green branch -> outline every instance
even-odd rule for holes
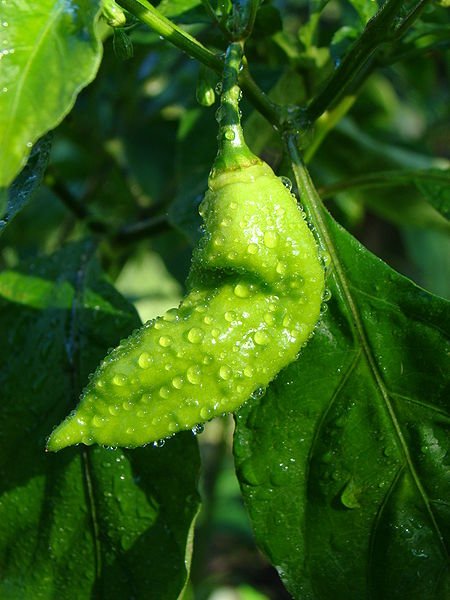
[[[400,18],[405,2],[404,0],[386,0],[378,12],[367,24],[364,30],[346,55],[325,86],[311,102],[306,109],[305,114],[307,122],[313,123],[348,90],[354,80],[365,68],[369,67],[377,50],[384,44],[395,41],[407,30],[418,17],[428,0],[418,0],[406,16]]]
[[[190,56],[221,75],[224,64],[222,59],[208,49],[195,38],[161,14],[154,6],[145,0],[118,0],[118,4],[148,26],[159,35],[170,42]],[[267,96],[253,80],[245,63],[239,77],[239,82],[248,99],[259,112],[273,125],[279,125],[280,119],[280,110]]]

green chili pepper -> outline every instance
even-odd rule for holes
[[[76,443],[134,447],[162,439],[178,431],[189,429],[215,416],[236,410],[253,394],[266,386],[282,368],[293,361],[310,336],[319,318],[324,286],[324,275],[314,238],[294,197],[272,170],[249,150],[244,141],[239,117],[237,76],[242,54],[241,44],[235,42],[229,47],[224,75],[219,120],[219,152],[209,179],[209,188],[199,209],[205,224],[205,233],[194,253],[188,283],[189,292],[178,308],[146,324],[106,357],[83,392],[79,406],[50,436],[47,449],[54,451]]]

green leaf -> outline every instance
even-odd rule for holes
[[[201,0],[162,0],[158,6],[158,11],[168,18],[175,22],[188,24],[195,23],[209,22],[210,19],[204,8]]]
[[[46,136],[40,140],[33,148],[31,152],[27,163],[8,189],[8,195],[6,211],[0,206],[0,215],[3,215],[3,219],[0,219],[0,234],[23,207],[29,202],[41,183],[48,162],[51,145],[50,137]]]
[[[448,415],[450,314],[447,302],[422,290],[380,261],[326,215],[322,225],[329,238],[334,268],[328,280],[332,296],[316,334],[295,363],[282,372],[263,398],[251,402],[238,413],[235,440],[235,454],[239,479],[259,544],[277,567],[290,593],[297,599],[338,600],[382,599],[445,600],[449,583],[446,574],[448,555],[450,478],[446,456],[450,419]]]
[[[450,169],[431,169],[407,169],[372,172],[366,175],[358,176],[323,188],[321,196],[326,198],[342,192],[364,191],[364,194],[356,194],[356,196],[372,207],[374,211],[400,225],[410,225],[422,227],[430,227],[448,232],[448,223],[441,217],[450,218]],[[375,190],[384,190],[372,198],[370,193]],[[411,186],[415,186],[422,195],[417,196]],[[385,191],[391,187],[395,192],[390,194]],[[431,209],[429,205],[433,206],[435,210]]]
[[[194,244],[200,238],[202,221],[198,212],[198,207],[207,189],[207,175],[217,151],[216,134],[217,123],[214,117],[214,111],[203,110],[197,107],[186,112],[181,120],[178,135],[178,144],[176,160],[178,187],[176,197],[170,206],[168,215],[170,222],[184,233],[190,242]],[[191,151],[195,147],[195,152]]]
[[[370,1],[364,0],[349,0],[350,3],[354,8],[358,14],[363,24],[364,24],[371,18],[375,15],[379,8],[380,3],[374,0]]]
[[[57,125],[71,109],[80,90],[95,77],[101,58],[101,46],[95,28],[99,2],[88,0],[62,0],[58,2],[51,0],[31,0],[25,3],[12,0],[3,4],[0,26],[0,41],[2,45],[0,79],[0,188],[8,186],[25,163],[31,147],[40,136]]]
[[[450,169],[444,170],[432,169],[426,173],[420,174],[416,177],[413,176],[413,180],[415,184],[432,206],[448,219],[450,219]]]
[[[0,375],[2,389],[1,418],[2,451],[0,461],[0,597],[7,599],[26,598],[54,598],[56,589],[59,598],[146,598],[150,589],[155,597],[176,599],[185,586],[189,569],[192,527],[198,507],[196,484],[199,464],[196,443],[190,433],[169,440],[163,448],[149,447],[130,452],[113,449],[80,447],[55,455],[44,454],[45,440],[49,432],[76,402],[80,390],[107,349],[139,323],[135,310],[106,282],[93,256],[93,248],[87,243],[69,246],[56,254],[4,272],[0,275],[0,341],[2,369]]]

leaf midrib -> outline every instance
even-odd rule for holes
[[[345,273],[334,247],[330,234],[324,220],[321,219],[322,232],[327,244],[335,271],[335,281],[353,318],[350,325],[355,334],[355,344],[359,338],[363,353],[366,358],[370,371],[383,400],[399,442],[409,471],[426,507],[428,514],[444,552],[447,553],[445,541],[432,510],[430,502],[414,466],[409,449],[390,399],[390,394],[378,370],[376,360],[372,353],[372,349],[366,334],[358,308],[350,289],[350,285],[346,278]]]
[[[88,263],[91,258],[94,247],[90,247],[90,251],[83,252],[76,275],[74,283],[74,293],[69,320],[69,330],[66,348],[71,374],[72,386],[75,397],[80,389],[80,376],[81,370],[79,346],[76,332],[77,318],[79,307],[83,305],[83,301],[85,289],[85,280],[87,275]],[[92,475],[91,452],[90,448],[83,447],[80,451],[80,457],[82,464],[82,472],[91,524],[94,549],[94,571],[97,578],[100,576],[102,567],[102,556],[100,544],[100,531],[95,499],[95,492]]]
[[[312,214],[321,242],[329,252],[334,269],[333,278],[352,317],[350,325],[354,335],[355,343],[359,342],[373,378],[380,393],[398,439],[406,464],[419,493],[423,501],[443,551],[447,554],[446,544],[435,517],[425,490],[421,483],[413,463],[410,452],[391,402],[388,391],[380,374],[367,337],[356,302],[351,292],[351,285],[347,280],[344,270],[334,246],[330,232],[325,220],[322,204],[308,173],[301,163],[299,158],[295,139],[289,139],[288,143],[292,158],[294,159],[292,167],[300,188],[306,189],[309,202],[309,208]]]
[[[27,61],[19,79],[11,111],[11,116],[5,129],[0,147],[6,147],[5,142],[8,138],[12,129],[14,129],[16,121],[17,111],[25,82],[27,76],[32,67],[32,64],[51,28],[56,20],[60,15],[64,7],[64,3],[60,2],[58,11],[58,2],[53,8],[53,16],[43,28],[40,35],[37,39],[37,41],[33,48],[34,48]]]

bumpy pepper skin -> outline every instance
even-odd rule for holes
[[[243,49],[242,42],[233,42],[228,49],[225,63],[219,120],[219,151],[209,178],[209,188],[200,207],[206,230],[194,253],[188,284],[189,292],[178,308],[147,324],[110,353],[99,367],[83,393],[78,407],[50,436],[47,448],[54,451],[77,443],[135,447],[162,439],[178,431],[189,429],[215,416],[236,410],[257,390],[265,387],[279,371],[294,359],[311,334],[319,318],[324,286],[324,275],[315,241],[293,196],[271,169],[251,152],[245,143],[240,122],[238,78]]]
[[[48,442],[48,449],[54,451],[77,443],[132,447],[143,445],[193,427],[217,415],[236,410],[259,388],[264,388],[280,370],[294,359],[311,334],[318,320],[324,287],[324,275],[315,241],[293,196],[265,163],[259,162],[246,167],[220,173],[210,179],[210,187],[200,207],[205,223],[205,232],[195,252],[188,284],[190,291],[178,308],[147,324],[107,356],[86,388],[76,411],[54,430]]]

